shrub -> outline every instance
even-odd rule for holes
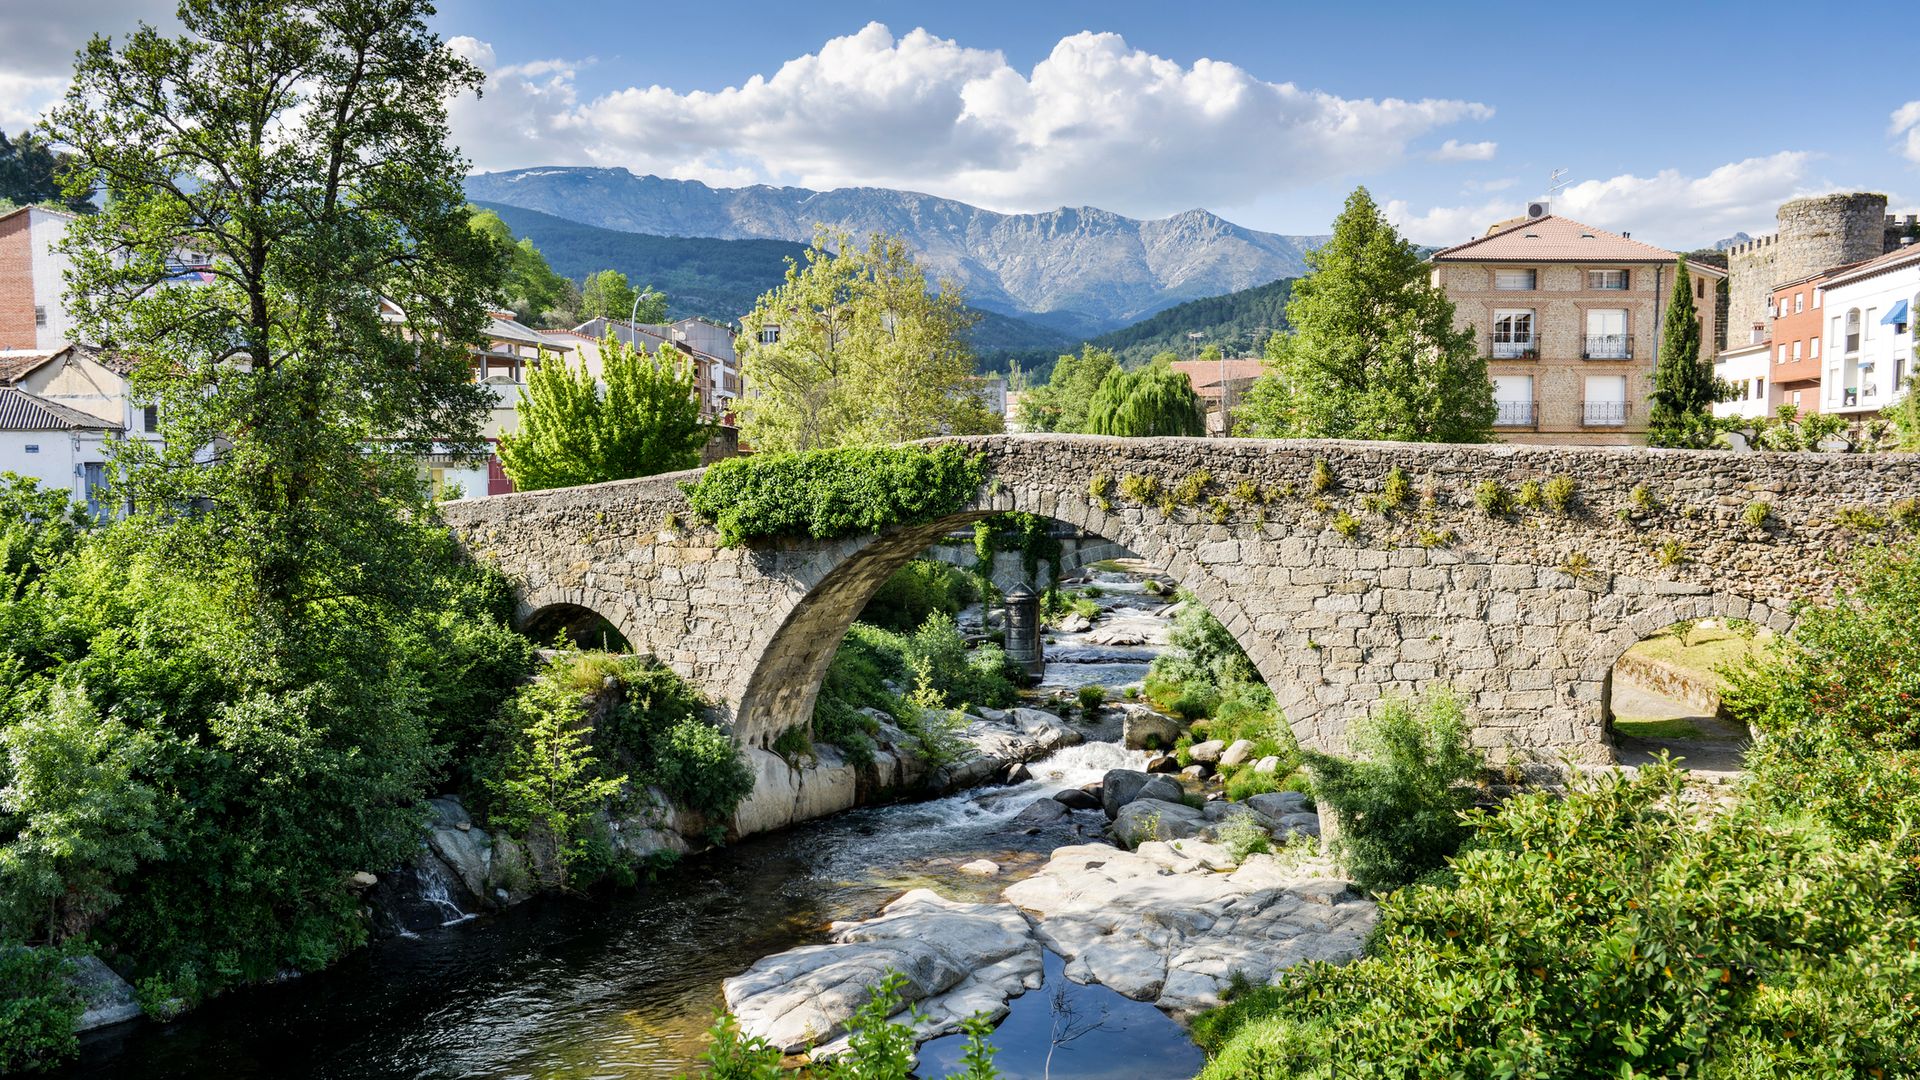
[[[957,445],[935,446],[844,447],[824,450],[759,454],[728,459],[715,464],[686,489],[689,506],[718,529],[722,543],[731,546],[762,538],[784,536],[826,539],[929,521],[958,511],[974,498],[985,480],[984,459]]]
[[[1281,791],[1280,772],[1258,772],[1249,766],[1235,771],[1226,783],[1225,792],[1227,800],[1238,802],[1254,795]]]
[[[1756,499],[1748,503],[1742,513],[1742,521],[1749,528],[1758,530],[1763,527],[1771,514],[1771,505],[1769,501]]]
[[[1225,847],[1235,862],[1244,862],[1251,854],[1272,852],[1269,834],[1256,823],[1249,814],[1242,813],[1229,816],[1215,831],[1215,840]]]
[[[1920,498],[1909,497],[1895,501],[1890,508],[1890,516],[1895,523],[1910,532],[1920,530]]]
[[[964,572],[944,562],[931,559],[912,559],[887,578],[869,600],[859,616],[860,621],[902,632],[911,631],[923,624],[929,615],[937,613],[954,616],[973,598],[972,583]]]
[[[1195,1036],[1213,1056],[1202,1078],[1338,1075],[1360,1077],[1861,1077],[1908,1075],[1920,1051],[1920,962],[1913,949],[1920,923],[1889,891],[1893,862],[1878,849],[1845,850],[1818,829],[1769,817],[1750,804],[1725,812],[1686,796],[1682,774],[1669,763],[1644,767],[1636,779],[1613,773],[1574,779],[1564,800],[1542,792],[1516,796],[1496,815],[1473,814],[1476,838],[1452,863],[1450,880],[1406,888],[1386,898],[1365,958],[1343,967],[1319,963],[1293,968],[1277,989],[1253,991],[1195,1024]]]
[[[1630,490],[1626,508],[1627,517],[1636,518],[1650,514],[1657,510],[1659,506],[1658,501],[1644,484],[1637,484]]]
[[[1131,501],[1145,505],[1160,503],[1162,498],[1159,480],[1153,475],[1133,474],[1129,473],[1122,476],[1119,487],[1120,496]]]
[[[1334,487],[1335,479],[1333,472],[1328,464],[1324,459],[1317,458],[1313,461],[1310,471],[1308,481],[1308,488],[1310,492],[1317,495],[1326,493]]]
[[[1422,529],[1416,532],[1416,543],[1423,548],[1449,547],[1457,542],[1457,537],[1451,529],[1432,530]]]
[[[950,616],[937,613],[932,615],[905,640],[902,665],[907,672],[919,672],[924,666],[926,686],[938,693],[941,704],[965,704],[999,706],[1011,703],[1016,695],[1016,688],[1007,674],[1004,651],[991,645],[970,650]]]
[[[1518,507],[1524,509],[1537,509],[1543,504],[1544,498],[1539,480],[1529,478],[1521,484],[1514,498],[1514,504]]]
[[[61,948],[30,949],[19,945],[0,945],[0,1074],[47,1068],[73,1053],[77,1043],[74,1028],[84,1009],[80,994],[66,979],[73,961]]]
[[[1877,532],[1885,529],[1889,523],[1886,518],[1869,509],[1861,507],[1844,507],[1834,512],[1833,519],[1835,523],[1849,530],[1859,532]]]
[[[1203,494],[1212,481],[1211,473],[1203,467],[1187,473],[1173,489],[1173,496],[1176,502],[1183,505],[1191,505],[1199,502]]]
[[[869,992],[868,998],[847,1021],[849,1047],[846,1054],[826,1064],[819,1072],[823,1080],[909,1080],[915,1063],[916,1040],[909,1024],[893,1023],[889,1019],[901,1006],[900,990],[907,984],[906,976],[891,970]],[[908,1023],[917,1023],[920,1017],[917,1009],[910,1007],[907,1013]]]
[[[1504,487],[1497,481],[1490,479],[1478,481],[1473,490],[1473,498],[1475,503],[1483,513],[1489,516],[1497,516],[1504,513],[1508,510],[1509,497]]]
[[[1577,487],[1576,482],[1570,477],[1563,475],[1556,475],[1548,480],[1542,488],[1542,497],[1545,504],[1555,515],[1566,516],[1573,507]]]
[[[1340,510],[1335,514],[1331,523],[1334,530],[1344,538],[1351,539],[1358,537],[1361,531],[1361,522],[1344,510]]]
[[[814,744],[805,725],[796,725],[782,731],[771,744],[771,750],[792,765],[796,764],[815,755]]]
[[[1305,754],[1320,805],[1335,814],[1339,828],[1338,851],[1357,883],[1375,893],[1400,887],[1443,865],[1467,836],[1460,813],[1473,803],[1473,781],[1482,769],[1481,756],[1468,745],[1468,726],[1457,698],[1440,691],[1415,702],[1387,700],[1377,715],[1357,724],[1351,737],[1358,761],[1310,751]]]
[[[1403,469],[1396,465],[1390,468],[1385,477],[1381,493],[1385,501],[1385,505],[1391,508],[1397,508],[1407,503],[1412,496],[1412,487],[1410,479]]]
[[[1656,562],[1662,567],[1669,568],[1685,564],[1690,560],[1684,541],[1677,538],[1668,538],[1659,544],[1655,552]]]
[[[1094,718],[1105,704],[1107,692],[1105,687],[1095,684],[1081,686],[1076,692],[1076,701],[1083,715],[1089,719]]]
[[[1111,474],[1103,470],[1094,474],[1089,480],[1089,494],[1094,503],[1103,510],[1110,510],[1112,506],[1110,496],[1114,487],[1114,480]]]
[[[753,778],[729,733],[690,715],[672,724],[657,742],[651,773],[654,780],[680,805],[698,811],[711,820],[724,819],[753,789]]]
[[[747,1036],[740,1030],[736,1020],[728,1013],[721,1010],[708,1030],[709,1045],[699,1058],[705,1067],[700,1074],[706,1080],[783,1080],[788,1074],[782,1066],[783,1055],[780,1049],[759,1036]]]

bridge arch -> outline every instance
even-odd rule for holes
[[[860,606],[891,571],[939,535],[994,512],[1017,509],[1061,521],[1113,542],[1168,570],[1221,618],[1273,689],[1303,745],[1339,750],[1347,724],[1383,697],[1449,686],[1469,704],[1477,743],[1497,753],[1610,757],[1603,715],[1612,663],[1637,640],[1680,619],[1716,616],[1787,628],[1793,599],[1825,600],[1837,580],[1835,556],[1880,537],[1846,523],[1887,517],[1897,501],[1920,496],[1920,455],[1751,454],[1633,449],[1033,435],[955,439],[981,455],[989,480],[974,503],[937,523],[836,540],[782,539],[728,549],[689,510],[681,487],[694,473],[449,503],[441,511],[464,545],[518,580],[524,617],[563,603],[600,613],[638,650],[660,658],[715,698],[744,742],[762,742],[809,713],[819,675]],[[1574,494],[1549,507],[1540,496],[1550,481]]]
[[[808,721],[822,682],[844,635],[886,578],[943,536],[998,512],[1023,511],[1060,521],[1100,538],[1108,548],[1118,547],[1139,554],[1163,568],[1228,627],[1290,720],[1312,695],[1295,681],[1296,666],[1285,661],[1283,642],[1250,631],[1255,623],[1228,583],[1120,516],[1055,498],[1028,499],[1018,492],[983,499],[965,510],[927,524],[896,530],[832,549],[836,554],[772,635],[748,679],[735,716],[736,736],[745,744],[766,746],[786,729]],[[1311,736],[1313,732],[1296,730],[1296,736]]]

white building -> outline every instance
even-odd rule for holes
[[[1825,284],[1823,308],[1827,318],[1820,411],[1855,416],[1870,414],[1891,406],[1912,380],[1917,337],[1915,318],[1920,305],[1920,245],[1910,244],[1832,275]]]
[[[83,504],[97,517],[113,516],[114,508],[107,492],[109,448],[121,433],[121,426],[12,386],[0,388],[0,471],[37,479],[43,489],[62,491]]]
[[[1767,341],[1763,340],[1757,344],[1721,352],[1714,360],[1714,373],[1737,390],[1737,396],[1730,400],[1717,403],[1712,407],[1715,417],[1759,417],[1769,415],[1771,410],[1768,402],[1771,350]]]

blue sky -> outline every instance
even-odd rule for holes
[[[1088,204],[1148,217],[1203,205],[1247,226],[1297,233],[1324,231],[1348,189],[1363,182],[1414,237],[1431,243],[1458,240],[1544,190],[1550,168],[1570,171],[1557,207],[1592,223],[1677,247],[1770,227],[1772,206],[1793,195],[1845,187],[1888,191],[1897,209],[1920,206],[1920,83],[1902,52],[1862,28],[1906,26],[1910,9],[1887,2],[1829,8],[1763,3],[1473,4],[948,2],[639,4],[445,0],[436,27],[492,75],[486,100],[456,105],[456,132],[479,168],[596,163],[720,183],[905,186],[1010,211]],[[0,12],[0,124],[15,126],[56,83],[60,45],[166,11],[164,0],[72,0],[50,12]]]

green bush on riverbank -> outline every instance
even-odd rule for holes
[[[918,722],[920,712],[977,706],[1001,707],[1013,703],[1016,693],[1002,649],[990,643],[970,650],[950,615],[935,611],[908,635],[856,622],[839,645],[816,700],[812,720],[813,740],[841,748],[853,762],[870,762],[877,722],[859,711],[863,708],[876,708],[910,725]],[[908,698],[924,682],[924,691],[917,702]]]

